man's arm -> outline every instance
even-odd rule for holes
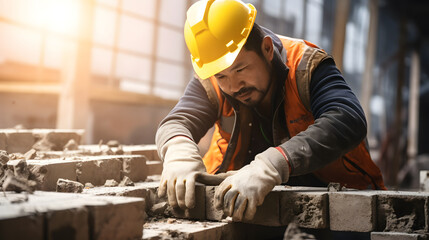
[[[310,94],[311,110],[315,119],[315,123],[280,146],[286,153],[292,169],[291,175],[300,175],[309,173],[321,168],[343,155],[358,145],[365,137],[367,132],[365,116],[357,98],[349,87],[332,59],[326,59],[314,70],[310,85]]]
[[[204,165],[198,149],[197,143],[206,132],[213,124],[216,118],[217,109],[213,107],[201,83],[194,78],[188,85],[183,96],[175,107],[161,123],[156,136],[156,142],[158,149],[158,153],[163,161],[163,170],[158,190],[158,194],[161,198],[167,194],[170,206],[174,207],[178,206],[182,208],[193,208],[195,204],[195,181],[198,174],[205,173],[206,169]]]
[[[193,78],[188,85],[183,96],[182,96],[177,104],[165,118],[161,121],[156,134],[156,144],[158,148],[158,152],[160,152],[160,148],[170,139],[176,136],[185,136],[197,143],[205,135],[209,128],[211,128],[216,120],[217,114],[217,109],[215,109],[210,101],[204,88],[198,79]]]

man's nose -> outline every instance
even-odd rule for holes
[[[235,93],[239,91],[243,86],[244,88],[244,81],[242,79],[234,77],[231,77],[230,80],[230,89],[231,93]]]

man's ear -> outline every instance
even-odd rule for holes
[[[274,54],[274,48],[272,38],[269,36],[265,36],[262,42],[261,47],[262,52],[264,56],[268,61],[269,62],[271,62],[273,58]]]

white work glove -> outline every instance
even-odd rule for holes
[[[283,182],[287,182],[289,178],[289,166],[285,155],[276,148],[271,147],[265,151],[255,156],[255,158],[250,164],[245,166],[239,170],[233,175],[228,177],[220,184],[215,193],[215,204],[216,208],[223,211],[228,216],[232,216],[234,221],[248,220],[252,220],[256,211],[257,206],[262,204],[266,195],[277,185]]]
[[[163,169],[160,184],[158,190],[158,196],[163,198],[167,192],[169,205],[175,207],[179,206],[181,208],[193,208],[195,205],[195,178],[198,173],[207,172],[199,152],[197,144],[188,138],[183,136],[178,136],[169,140],[162,146],[160,154],[163,161]]]

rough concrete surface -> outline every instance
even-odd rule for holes
[[[144,200],[140,198],[131,198],[104,196],[95,196],[83,194],[60,193],[35,191],[35,193],[27,196],[27,198],[22,194],[7,192],[5,197],[0,195],[0,235],[0,239],[104,239],[136,239],[141,238],[143,225],[145,216],[144,209]],[[25,231],[22,230],[25,225]]]
[[[372,232],[371,235],[371,240],[427,240],[428,238],[428,236],[423,234],[412,234],[396,232]]]
[[[395,193],[387,192],[387,193],[377,195],[377,218],[378,226],[376,230],[390,232],[388,231],[397,232],[412,233],[427,232],[427,211],[426,202],[429,198],[427,195],[409,194],[402,192]]]
[[[326,228],[328,227],[328,196],[325,188],[301,187],[275,186],[274,191],[282,191],[280,202],[281,220],[282,225],[286,225],[292,222],[294,222],[300,227],[317,229]]]
[[[5,133],[4,132],[0,132],[0,150],[7,150],[7,137]]]
[[[148,175],[154,175],[158,174],[160,175],[162,174],[163,166],[162,161],[153,160],[150,160],[146,161]]]
[[[83,191],[84,185],[81,183],[74,181],[73,181],[66,179],[59,178],[57,182],[56,192],[63,192],[76,193],[80,193]]]
[[[90,182],[95,185],[104,185],[105,181],[109,179],[113,179],[118,182],[121,181],[122,162],[119,157],[103,156],[98,156],[96,157],[92,157],[84,158],[78,162],[76,171],[77,175],[77,180],[82,183]]]
[[[147,159],[144,155],[139,156],[141,157],[127,155],[123,157],[122,156],[123,166],[123,175],[128,177],[133,181],[135,182],[140,181],[144,181],[149,173],[147,167],[146,163]]]
[[[19,130],[8,130],[10,131],[5,131],[7,138],[7,144],[6,151],[9,153],[24,153],[31,149],[35,142],[35,140],[31,131]]]
[[[369,191],[343,191],[339,192],[335,192],[329,193],[329,215],[330,229],[336,231],[344,231],[367,232],[375,230],[376,226],[376,193]]]
[[[39,190],[52,191],[56,190],[57,179],[62,178],[72,180],[76,180],[76,162],[72,161],[63,160],[55,159],[50,160],[30,160],[26,161],[30,174],[29,179],[37,182],[37,189]],[[16,170],[21,160],[12,160],[8,162],[8,166],[13,169]]]
[[[143,233],[143,240],[176,239],[208,240],[228,239],[230,238],[226,238],[230,223],[222,222],[198,221],[194,221],[179,219],[155,219],[151,221],[146,223],[145,222]]]

